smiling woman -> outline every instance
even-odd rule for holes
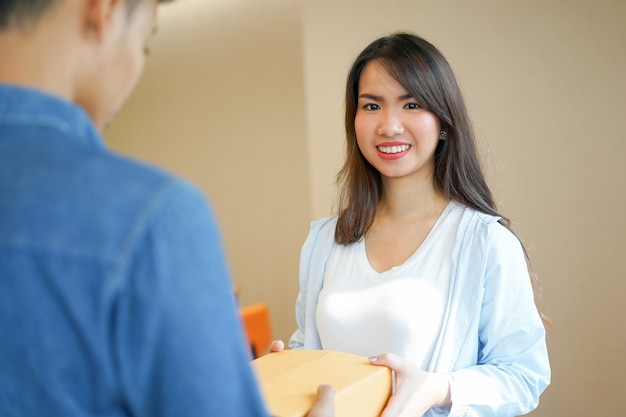
[[[432,174],[434,160],[433,156],[441,135],[440,121],[435,114],[421,106],[407,90],[387,72],[382,63],[373,60],[364,69],[359,82],[359,95],[354,123],[358,146],[360,151],[370,164],[380,172],[383,181],[390,181],[394,178],[413,176],[421,176],[423,180],[429,180]],[[393,164],[387,164],[382,161],[398,161]]]
[[[480,168],[474,137],[461,93],[448,62],[433,44],[410,33],[398,33],[378,39],[364,49],[354,62],[348,76],[345,101],[346,161],[338,176],[341,190],[338,215],[313,222],[302,250],[299,298],[296,303],[298,328],[289,341],[293,349],[332,349],[369,356],[372,364],[389,366],[396,374],[396,389],[382,415],[449,415],[516,416],[533,410],[551,378],[544,327],[535,303],[524,248],[498,212]],[[488,389],[476,392],[477,385]]]

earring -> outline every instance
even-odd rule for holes
[[[446,129],[442,129],[440,132],[440,140],[444,140],[448,137],[447,136],[448,133]]]

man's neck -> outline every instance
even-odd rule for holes
[[[0,83],[19,85],[32,88],[71,100],[73,96],[72,69],[73,58],[63,29],[57,30],[53,27],[42,25],[25,30],[18,28],[5,30],[0,33],[0,49],[2,53],[2,59],[0,63]]]

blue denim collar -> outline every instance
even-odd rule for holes
[[[84,110],[76,104],[63,99],[31,88],[0,83],[0,126],[31,126],[46,127],[61,132],[67,137],[89,144],[104,148],[105,144],[101,136],[95,127],[92,121]]]

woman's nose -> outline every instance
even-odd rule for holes
[[[404,127],[401,121],[396,117],[392,114],[389,113],[384,115],[378,127],[377,132],[378,135],[383,136],[390,137],[404,133]]]

